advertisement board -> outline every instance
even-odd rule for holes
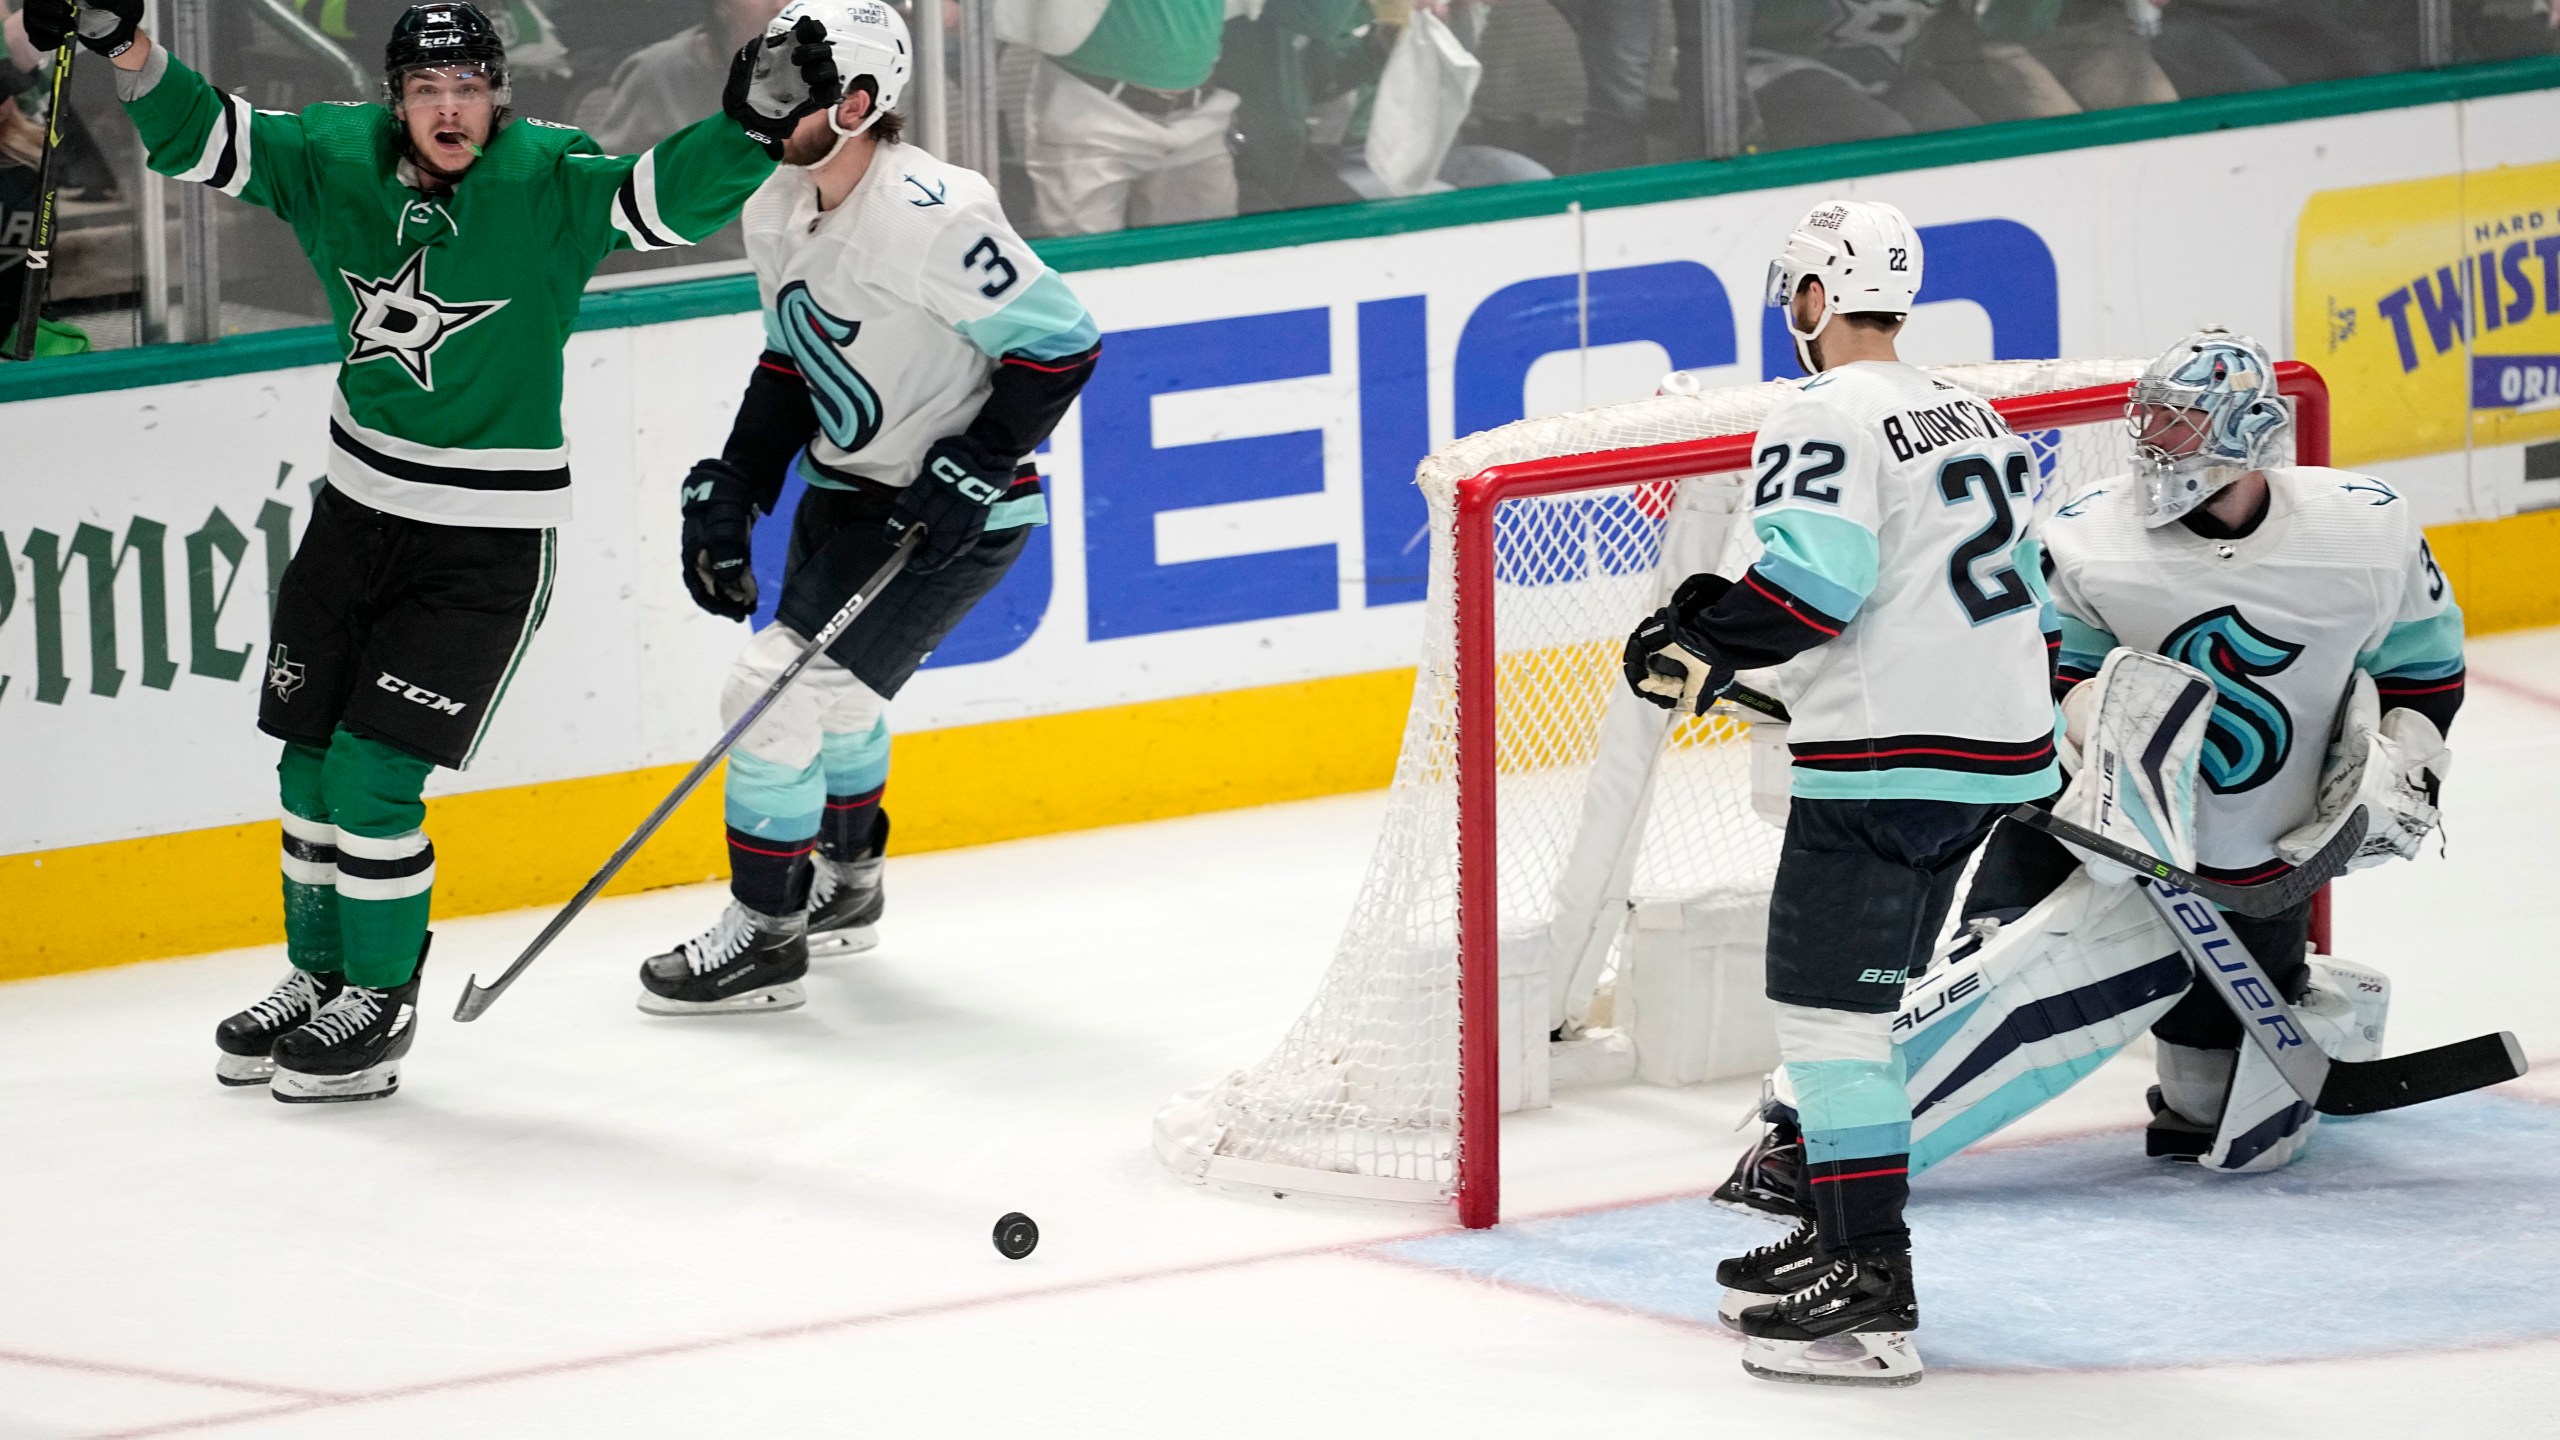
[[[1921,226],[1927,278],[1903,348],[1915,361],[2151,354],[2197,325],[2225,324],[2320,364],[2336,388],[2337,455],[2388,476],[2432,523],[2489,519],[2540,503],[2523,454],[2559,433],[2560,94],[2538,92],[1861,178],[1069,273],[1106,335],[1100,371],[1040,457],[1054,517],[1006,583],[895,701],[902,767],[936,735],[935,790],[899,792],[938,823],[903,842],[946,844],[1169,812],[1191,785],[1199,807],[1267,800],[1388,772],[1399,670],[1416,662],[1426,553],[1414,465],[1437,443],[1503,422],[1648,395],[1673,367],[1736,383],[1795,373],[1783,327],[1759,302],[1766,263],[1795,217],[1832,194],[1893,201]],[[0,405],[9,450],[0,507],[0,858],[259,823],[274,814],[274,744],[253,729],[266,608],[322,470],[329,369],[308,367]],[[716,735],[719,676],[746,631],[693,609],[678,578],[676,486],[695,458],[717,452],[762,339],[752,314],[578,333],[569,349],[568,414],[577,492],[549,617],[471,771],[436,775],[431,798],[636,774],[689,760]],[[509,863],[547,868],[506,902],[575,885],[593,854],[543,855],[529,842]],[[1163,709],[1263,687],[1250,712]],[[759,533],[760,563],[774,581],[788,506]],[[1149,716],[1182,752],[1114,739]],[[1154,784],[1146,807],[1113,807],[1112,794]],[[23,867],[0,895],[40,896]],[[546,790],[554,819],[581,802]]]

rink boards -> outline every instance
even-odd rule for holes
[[[1758,293],[1773,240],[1816,198],[1841,193],[1896,202],[1922,227],[1930,268],[1906,348],[1918,361],[2148,353],[2198,323],[2226,323],[2321,366],[2337,393],[2339,463],[2375,468],[2419,507],[2476,629],[2560,620],[2560,585],[2539,562],[2559,530],[2560,412],[2560,93],[2530,92],[2023,154],[2004,127],[1913,148],[1945,162],[1881,175],[1858,152],[1771,158],[1793,166],[1677,167],[1557,190],[1548,213],[1485,219],[1479,195],[1345,215],[1338,239],[1293,216],[1302,244],[1125,263],[1131,246],[1052,246],[1106,332],[1103,368],[1043,456],[1055,517],[1003,588],[899,699],[893,805],[901,850],[937,848],[1384,784],[1420,638],[1424,517],[1412,466],[1438,442],[1508,420],[1640,396],[1674,366],[1744,383],[1792,368]],[[205,377],[0,403],[12,451],[0,492],[0,811],[0,978],[268,940],[275,930],[272,744],[252,729],[267,601],[323,471],[327,365],[225,372],[219,345],[171,359]],[[675,573],[677,480],[719,444],[761,335],[743,311],[652,323],[649,298],[624,292],[618,313],[571,340],[567,406],[578,492],[548,621],[474,768],[433,788],[444,913],[543,903],[569,892],[715,732],[718,675],[745,632],[693,610]],[[720,868],[715,796],[703,795],[640,860],[631,885],[699,879]],[[113,355],[42,376],[121,373]],[[0,377],[0,399],[28,393],[35,369]]]

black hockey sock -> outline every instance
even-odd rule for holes
[[[731,888],[734,899],[749,909],[768,916],[793,915],[805,908],[813,876],[812,853],[815,841],[807,839],[794,841],[776,840],[728,827],[727,838],[732,871]]]
[[[886,789],[883,785],[857,795],[828,794],[817,840],[818,851],[830,860],[845,862],[869,858],[878,824],[882,816],[881,801]]]

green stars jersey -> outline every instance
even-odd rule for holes
[[[695,123],[640,156],[607,157],[579,130],[518,117],[504,126],[460,182],[443,195],[416,188],[398,145],[398,121],[379,103],[327,103],[293,114],[256,110],[157,50],[143,72],[120,78],[153,169],[271,210],[292,226],[328,295],[343,357],[332,409],[329,478],[333,486],[372,507],[423,523],[528,528],[556,526],[570,517],[568,450],[561,423],[564,355],[586,280],[610,253],[694,244],[727,223],[774,167],[762,149],[722,115]]]

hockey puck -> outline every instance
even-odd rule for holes
[[[994,1225],[993,1242],[999,1253],[1009,1259],[1018,1260],[1026,1257],[1032,1253],[1039,1241],[1039,1231],[1035,1222],[1028,1216],[1019,1212],[1011,1212],[1001,1217]]]

